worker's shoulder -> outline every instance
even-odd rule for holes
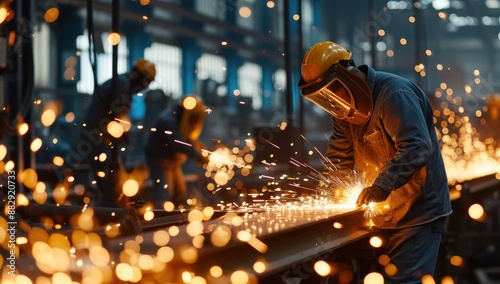
[[[376,74],[375,85],[375,89],[380,90],[380,95],[385,96],[391,96],[397,93],[402,94],[411,94],[419,96],[423,94],[422,89],[416,84],[409,79],[397,74],[381,71],[377,71]]]
[[[376,71],[375,74],[375,84],[379,84],[389,86],[402,86],[409,85],[412,83],[409,79],[398,74],[388,72],[384,71]]]

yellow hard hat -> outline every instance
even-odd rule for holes
[[[156,71],[155,64],[143,58],[138,60],[134,63],[134,65],[141,73],[145,74],[150,81],[154,81],[156,75]]]
[[[328,41],[324,41],[315,44],[307,51],[303,59],[301,68],[302,76],[303,80],[307,83],[319,78],[322,74],[326,72],[329,67],[341,60],[349,60],[351,56],[351,52],[345,49],[345,48],[334,42]]]
[[[203,129],[203,125],[206,112],[206,106],[203,102],[200,96],[196,95],[188,95],[181,99],[179,103],[182,111],[179,125],[181,134],[183,137],[189,140],[196,140],[200,136]]]
[[[373,106],[373,99],[370,88],[363,77],[351,71],[354,66],[354,62],[350,59],[352,53],[334,42],[324,41],[313,45],[306,53],[303,60],[301,69],[302,75],[298,85],[301,90],[301,95],[329,113],[337,119],[347,121],[355,125],[362,125],[367,122],[371,115]]]

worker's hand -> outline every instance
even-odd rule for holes
[[[363,189],[358,197],[356,203],[359,207],[365,204],[369,204],[371,202],[380,202],[386,200],[390,193],[391,192],[387,191],[380,187],[376,185],[372,185]]]

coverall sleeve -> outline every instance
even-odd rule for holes
[[[422,168],[431,157],[433,149],[425,115],[427,106],[423,99],[418,97],[416,94],[409,91],[400,91],[387,96],[383,102],[379,110],[379,116],[382,120],[384,129],[393,140],[396,152],[392,159],[381,170],[374,184],[391,191],[401,187],[409,181],[413,174]]]

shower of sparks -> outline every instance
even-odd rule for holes
[[[308,172],[308,177],[317,182],[319,182],[315,188],[305,188],[295,183],[290,184],[293,186],[302,188],[313,193],[317,196],[326,199],[328,203],[340,204],[354,206],[361,190],[368,185],[366,184],[364,175],[353,170],[341,170],[326,157],[315,147],[313,147],[319,156],[324,167],[327,171],[325,172],[321,172],[306,163],[301,162],[293,158],[290,158],[290,163],[295,166],[301,168],[307,172]],[[303,134],[301,136],[306,142],[310,144]]]
[[[365,209],[364,213],[364,217],[369,219],[378,215],[377,210],[376,212],[375,207],[376,203],[375,202],[371,202],[367,205],[363,205],[364,210]]]
[[[361,190],[365,187],[364,182],[364,176],[354,171],[344,171],[344,175],[339,175],[338,168],[332,163],[314,147],[324,165],[326,172],[320,172],[313,167],[306,163],[290,158],[290,163],[299,169],[300,174],[307,173],[307,178],[303,177],[291,176],[287,174],[277,177],[273,175],[259,174],[258,178],[269,180],[259,189],[252,189],[248,192],[243,188],[244,193],[240,194],[240,199],[236,202],[226,202],[221,201],[217,206],[223,210],[278,210],[283,207],[304,208],[322,208],[326,210],[343,208],[352,210],[356,208],[355,202]],[[211,185],[207,187],[212,193],[221,192],[221,186],[225,186],[229,180],[234,176],[234,173],[224,168],[220,168],[222,164],[217,167],[211,167],[207,168],[206,176],[211,177],[216,181],[216,185]],[[272,170],[276,163],[269,163],[264,160],[260,162],[268,167],[264,170]],[[312,187],[310,182],[317,182],[318,186]],[[280,149],[280,145],[276,145],[276,149]]]
[[[330,171],[335,171],[339,169],[336,165],[335,165],[318,150],[317,147],[313,147],[313,145],[306,139],[304,135],[301,134],[300,136],[310,145],[321,158],[321,161],[325,168],[329,170]],[[329,139],[325,134],[327,141]]]
[[[237,163],[232,161],[230,156],[228,156],[222,155],[220,151],[218,152],[214,152],[204,149],[202,149],[202,152],[205,152],[210,154],[209,158],[211,162],[220,162],[223,164],[230,165],[228,164],[234,165],[238,166],[237,167],[250,169],[253,168],[249,165],[248,165],[241,163]]]
[[[470,180],[487,175],[500,173],[500,148],[492,133],[488,133],[488,126],[498,125],[498,105],[494,105],[495,94],[484,94],[485,85],[478,85],[476,91],[472,86],[466,85],[466,93],[447,91],[452,90],[442,83],[441,88],[437,88],[434,93],[435,97],[440,100],[440,107],[434,111],[435,123],[438,137],[442,145],[442,154],[448,178],[452,184]],[[481,128],[475,128],[480,125],[485,126],[482,133]],[[486,78],[480,81],[488,83]],[[480,76],[477,71],[474,76]],[[489,130],[496,134],[496,130]],[[489,97],[489,101],[484,100]]]
[[[443,135],[442,140],[443,144],[442,149],[443,158],[449,181],[453,183],[460,182],[492,174],[500,173],[500,149],[474,138],[472,134],[472,129],[470,124],[466,124],[462,127],[466,130],[462,131],[461,137],[455,141],[448,135]],[[458,151],[462,155],[457,155]]]
[[[114,118],[114,120],[115,120],[122,123],[129,125],[131,124],[130,121],[125,120],[117,118]]]
[[[264,160],[260,162],[262,162],[262,164],[264,164],[268,166],[274,166],[277,164],[275,163],[270,163]]]
[[[316,171],[310,171],[309,177],[318,181],[318,185],[313,189],[308,189],[317,195],[325,198],[330,202],[337,204],[351,205],[354,206],[361,190],[367,186],[364,180],[364,176],[355,171],[344,171],[339,175],[337,171],[323,173]]]
[[[265,142],[267,143],[278,149],[279,149],[281,148],[277,145],[266,139],[262,138],[259,139],[266,141]]]
[[[270,179],[274,179],[274,177],[265,175],[260,175],[259,178],[265,178]]]
[[[220,186],[224,186],[238,173],[244,176],[248,176],[252,168],[251,164],[253,161],[253,156],[249,153],[255,150],[255,146],[252,141],[248,140],[242,150],[234,146],[232,149],[225,147],[220,147],[214,151],[209,151],[205,149],[201,150],[205,156],[209,154],[209,161],[205,168],[206,169],[205,176],[210,178],[215,182],[207,184],[207,189],[214,194],[220,190]]]
[[[174,140],[174,142],[188,146],[192,146],[193,145],[179,140]]]

